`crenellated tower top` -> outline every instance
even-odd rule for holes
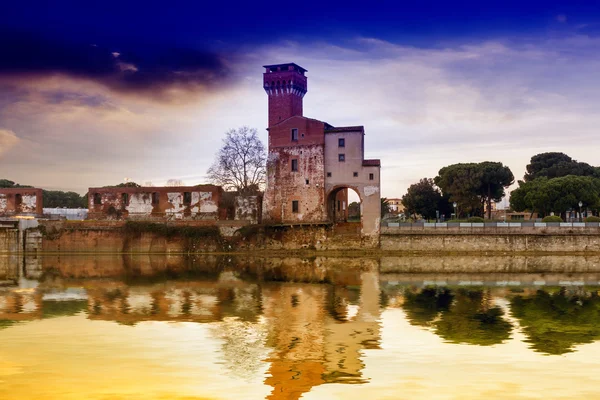
[[[294,63],[286,63],[287,64],[264,65],[265,71],[263,77],[263,86],[269,98],[269,127],[274,125],[292,116],[303,116],[303,107],[302,100],[307,91],[307,79],[304,73],[308,71]]]

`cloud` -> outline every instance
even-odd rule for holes
[[[0,129],[0,156],[7,152],[12,148],[19,142],[19,138],[15,134],[13,131],[8,130],[4,129]]]
[[[560,22],[561,23],[565,23],[567,20],[567,16],[563,14],[560,14],[556,16],[556,21]]]
[[[229,83],[230,72],[221,57],[217,54],[196,49],[158,46],[149,47],[133,46],[118,51],[87,43],[61,41],[44,38],[31,34],[2,30],[0,36],[0,78],[44,78],[55,75],[63,75],[72,78],[90,81],[100,84],[115,92],[129,94],[152,95],[159,99],[168,98],[173,90],[190,93],[197,92]]]

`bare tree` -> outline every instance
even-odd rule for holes
[[[243,193],[249,193],[263,188],[265,183],[266,171],[266,152],[263,144],[258,137],[256,129],[243,126],[238,129],[230,129],[223,140],[223,144],[217,155],[216,159],[207,172],[208,179],[215,184],[222,186],[227,190],[233,190]]]

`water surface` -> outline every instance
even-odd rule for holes
[[[585,267],[584,272],[486,273],[406,273],[404,263],[394,270],[388,259],[384,273],[379,259],[267,259],[156,257],[145,258],[108,256],[90,258],[57,256],[31,260],[6,269],[0,294],[0,399],[234,399],[481,399],[563,399],[600,397],[600,316],[599,275]]]

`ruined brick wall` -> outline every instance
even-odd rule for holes
[[[212,185],[199,185],[186,187],[148,187],[130,188],[124,187],[90,188],[88,194],[88,219],[152,219],[173,220],[220,219],[219,204],[223,192],[221,187]]]
[[[248,221],[254,224],[260,223],[262,220],[262,196],[235,196],[235,215],[234,219],[238,221]]]
[[[321,222],[326,220],[324,181],[324,123],[316,120],[303,117],[293,117],[269,129],[269,154],[267,164],[267,183],[263,203],[263,221],[268,222]],[[292,129],[297,129],[297,140],[292,140]],[[298,202],[298,208],[294,211],[294,202]]]
[[[43,215],[43,200],[42,189],[32,188],[6,188],[4,189],[0,189],[0,216],[27,215]]]

